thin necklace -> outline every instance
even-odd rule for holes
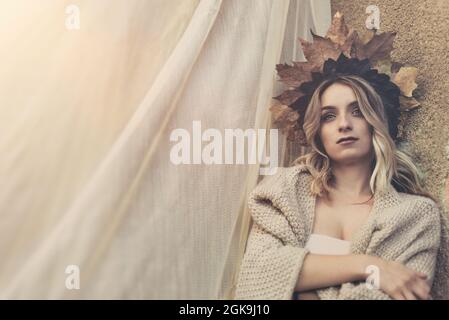
[[[357,203],[350,203],[350,205],[359,205],[364,204],[369,201],[373,198],[374,194],[372,194],[372,196],[367,200],[363,202]]]

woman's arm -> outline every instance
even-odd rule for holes
[[[412,300],[417,299],[428,299],[429,295],[430,287],[426,281],[426,274],[418,272],[406,267],[400,263],[392,261],[386,261],[377,257],[366,255],[327,256],[309,254],[305,259],[295,289],[296,292],[302,292],[338,285],[349,282],[365,281],[368,276],[367,267],[371,265],[379,268],[379,274],[381,277],[379,284],[380,288],[390,297],[396,299]]]
[[[370,251],[372,255],[368,256],[373,261],[368,264],[378,267],[378,287],[367,286],[366,283],[345,283],[339,288],[332,287],[316,290],[321,299],[368,299],[372,300],[383,299],[426,299],[440,293],[436,291],[430,292],[434,279],[437,257],[440,245],[440,234],[442,226],[440,219],[440,211],[436,204],[423,201],[412,206],[413,210],[406,211],[396,215],[390,215],[384,219],[378,219],[379,229],[373,235]]]
[[[329,255],[320,255],[310,254],[306,256],[295,287],[295,291],[302,292],[320,288],[333,286],[348,282],[353,282],[367,279],[368,274],[365,271],[369,264],[369,258],[365,255],[339,255],[335,256]]]

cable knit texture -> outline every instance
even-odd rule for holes
[[[312,177],[303,164],[287,168],[279,168],[275,175],[265,177],[250,194],[248,204],[251,211],[252,224],[238,278],[235,299],[272,299],[287,300],[292,299],[295,286],[305,258],[309,252],[304,246],[312,232],[316,197],[312,195],[310,188]],[[385,193],[375,192],[372,212],[366,221],[354,235],[351,244],[351,253],[373,255],[384,259],[397,261],[414,270],[426,273],[432,281],[431,299],[449,299],[449,238],[448,234],[449,224],[445,214],[434,201],[426,197],[397,192],[391,185]],[[371,289],[363,282],[357,282],[316,290],[320,299],[392,299],[379,289]]]

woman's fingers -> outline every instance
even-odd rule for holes
[[[430,289],[429,285],[425,282],[423,281],[419,281],[416,285],[414,291],[416,295],[417,295],[419,299],[428,300],[429,298]]]
[[[398,292],[396,294],[395,292],[392,296],[393,299],[398,300],[406,300],[406,299],[402,293]]]
[[[418,272],[406,267],[399,262],[393,261],[386,261],[381,267],[381,289],[391,297],[396,300],[415,300],[420,299],[425,300],[430,299],[430,287],[428,283],[428,275],[422,272]]]
[[[407,289],[406,288],[403,292],[403,294],[407,301],[408,300],[417,300],[417,299],[413,293],[413,292]]]

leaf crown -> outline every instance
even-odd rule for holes
[[[335,78],[341,75],[356,75],[366,80],[379,95],[383,103],[388,121],[389,134],[395,142],[401,140],[403,128],[400,117],[401,112],[407,112],[420,106],[418,102],[412,95],[417,86],[415,82],[417,74],[417,69],[413,67],[406,67],[402,64],[391,60],[391,53],[396,32],[387,32],[380,34],[376,34],[376,30],[367,32],[361,36],[354,30],[345,24],[343,15],[337,12],[333,18],[331,26],[325,37],[317,36],[312,31],[313,43],[300,39],[307,62],[293,62],[293,67],[285,63],[275,65],[281,81],[289,87],[278,96],[272,97],[280,102],[269,109],[273,114],[274,122],[281,130],[289,140],[298,142],[302,145],[307,145],[306,139],[303,128],[304,116],[312,96],[316,89],[324,80]]]

